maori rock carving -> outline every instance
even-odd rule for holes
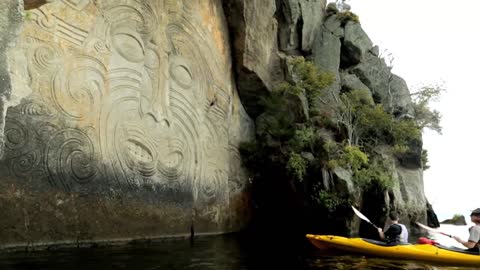
[[[200,8],[222,6],[216,0],[207,5],[195,1],[85,0],[61,0],[32,11],[21,37],[23,50],[27,57],[28,83],[34,93],[10,110],[7,125],[7,156],[4,160],[13,176],[34,181],[34,175],[52,187],[84,194],[115,194],[142,199],[179,206],[187,213],[194,212],[202,216],[202,209],[216,217],[210,220],[220,226],[231,194],[242,192],[246,181],[239,172],[240,159],[231,153],[246,132],[237,127],[252,125],[239,123],[250,119],[236,116],[240,110],[232,110],[234,101],[240,105],[234,92],[231,70],[222,66],[226,57],[222,51],[228,46],[228,35],[217,30],[227,28],[213,23],[224,23],[222,19],[203,21],[206,17],[198,16]],[[214,15],[216,11],[204,10],[208,14]]]

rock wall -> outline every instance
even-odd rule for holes
[[[413,116],[413,107],[406,82],[400,77],[392,73],[391,69],[379,53],[379,49],[368,36],[352,15],[338,12],[332,5],[328,8],[325,0],[311,1],[296,0],[258,1],[225,0],[224,5],[231,31],[237,78],[240,95],[250,116],[258,123],[263,121],[260,116],[263,110],[258,98],[267,95],[282,81],[291,79],[288,63],[290,59],[301,56],[314,62],[320,70],[333,73],[336,79],[328,90],[329,94],[322,99],[327,102],[334,102],[333,95],[338,95],[341,91],[361,89],[369,90],[375,101],[383,104],[386,110],[399,118],[409,118]],[[395,156],[391,153],[384,153],[385,158],[392,161],[396,185],[387,192],[361,190],[347,171],[333,172],[333,185],[331,192],[344,194],[349,193],[351,201],[380,226],[385,223],[388,209],[400,210],[402,222],[408,226],[415,235],[418,231],[414,224],[417,220],[426,224],[428,211],[428,222],[435,222],[433,212],[425,197],[423,186],[423,170],[420,160],[422,146],[421,142],[416,142],[411,151],[401,156]],[[279,231],[302,227],[300,230],[319,231],[323,225],[330,223],[329,227],[343,234],[371,236],[379,235],[376,231],[370,232],[371,225],[362,224],[352,212],[335,214],[341,218],[329,219],[318,217],[318,213],[308,208],[308,198],[303,197],[289,185],[278,184],[279,179],[265,180],[259,192],[271,199],[259,198],[259,202],[269,209],[262,212],[270,215],[268,219],[274,221],[272,227],[280,227]],[[288,194],[290,202],[285,202],[286,197],[276,196],[272,194]],[[328,105],[322,105],[324,110],[328,110]]]
[[[24,12],[21,1],[8,0],[1,3],[0,29],[7,38],[1,39],[0,61],[5,62],[5,54],[10,60],[10,70],[4,70],[7,65],[0,65],[2,109],[8,108],[5,118],[3,158],[0,162],[0,207],[4,217],[0,222],[0,244],[7,245],[47,242],[72,241],[76,242],[150,237],[196,233],[215,233],[238,230],[248,221],[247,179],[241,164],[238,148],[239,142],[250,138],[254,128],[238,97],[232,71],[232,60],[227,26],[220,0],[191,1],[85,0],[26,1],[26,8],[36,8]],[[17,35],[14,51],[4,51]]]
[[[329,91],[334,94],[346,90],[368,89],[375,101],[383,104],[385,110],[398,118],[410,118],[414,116],[413,107],[409,89],[404,79],[391,72],[391,67],[387,65],[386,61],[379,53],[379,49],[371,40],[362,28],[360,23],[348,17],[352,15],[338,12],[330,4],[325,21],[319,31],[310,57],[320,69],[334,73],[337,80],[330,87]],[[389,210],[399,211],[402,221],[409,229],[412,235],[419,234],[418,228],[414,223],[418,221],[425,224],[427,220],[427,202],[424,191],[423,178],[423,171],[421,160],[422,142],[411,142],[410,151],[401,155],[396,155],[380,146],[376,151],[392,164],[393,177],[395,184],[389,191],[380,193],[365,190],[359,200],[357,195],[352,193],[352,200],[357,201],[363,213],[380,225],[384,224]],[[354,215],[352,220],[347,219],[346,224],[352,235],[359,233],[364,236],[375,237],[379,234],[368,224],[359,225]]]
[[[255,117],[259,115],[262,109],[258,101],[288,76],[286,61],[286,56],[292,54],[296,55],[311,51],[316,31],[320,28],[324,16],[325,0],[247,0],[222,0],[225,10],[232,38],[233,55],[235,60],[236,79],[239,89],[239,93],[250,116]]]

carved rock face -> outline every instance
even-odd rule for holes
[[[241,169],[237,147],[239,142],[248,138],[253,128],[239,101],[232,79],[227,30],[219,1],[123,0],[62,0],[32,10],[26,20],[19,42],[28,60],[28,75],[25,79],[33,92],[17,106],[10,109],[7,115],[5,132],[6,156],[2,161],[14,178],[26,179],[35,186],[42,186],[85,195],[109,196],[113,194],[140,200],[146,200],[162,207],[173,205],[182,209],[174,220],[179,229],[160,228],[152,233],[188,232],[192,223],[202,219],[201,231],[229,230],[225,225],[236,213],[230,215],[229,202],[243,192],[246,180]],[[240,223],[228,225],[235,227]]]

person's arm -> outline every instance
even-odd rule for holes
[[[378,228],[378,232],[380,237],[380,239],[385,240],[385,233],[384,233],[382,228]]]
[[[480,240],[480,228],[477,226],[470,228],[470,233],[468,241],[464,241],[457,236],[452,237],[458,242],[464,246],[468,248],[474,248],[476,245]]]
[[[461,238],[457,236],[453,236],[454,239],[458,242],[464,246],[468,248],[473,248],[478,243],[468,240],[470,241],[465,241],[461,239]]]

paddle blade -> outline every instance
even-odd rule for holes
[[[417,225],[422,228],[428,231],[435,232],[437,232],[437,230],[433,228],[429,227],[418,222],[416,222]]]
[[[416,222],[417,225],[422,228],[430,232],[435,233],[441,234],[449,237],[452,237],[452,235],[444,233],[445,232],[438,231],[438,230],[427,226],[418,222]]]
[[[358,210],[355,207],[351,206],[355,214],[360,218],[370,223],[372,222]]]

